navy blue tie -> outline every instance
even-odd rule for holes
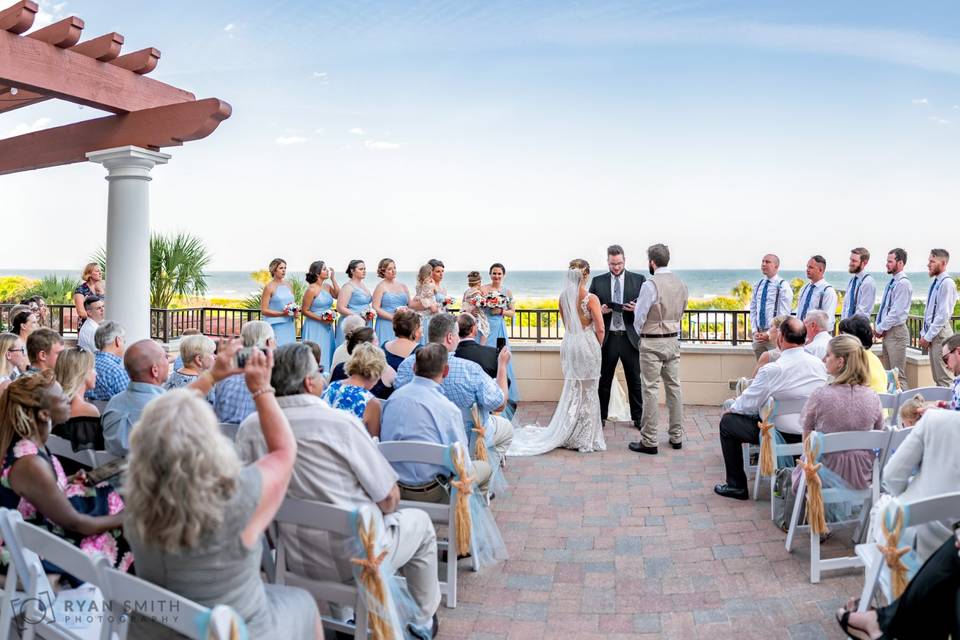
[[[851,279],[850,293],[849,316],[853,316],[856,310],[856,300],[857,288],[859,280],[856,276]]]
[[[770,281],[765,279],[761,296],[758,320],[759,328],[761,330],[765,330],[767,326],[766,311],[767,292]]]

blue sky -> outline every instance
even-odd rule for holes
[[[281,254],[300,270],[317,257],[337,265],[357,256],[372,262],[389,254],[407,271],[436,254],[452,268],[482,268],[496,258],[517,269],[562,268],[572,256],[601,262],[606,244],[619,241],[637,259],[653,241],[671,244],[676,266],[690,268],[754,266],[765,251],[777,251],[791,268],[800,268],[811,253],[823,253],[833,267],[845,264],[849,247],[864,244],[878,254],[900,244],[917,257],[950,238],[914,222],[950,223],[959,200],[960,10],[956,3],[848,2],[339,2],[234,2],[127,4],[100,2],[42,3],[46,21],[74,13],[85,19],[88,37],[115,30],[126,36],[126,51],[155,45],[164,55],[151,77],[232,103],[234,114],[209,139],[166,150],[174,158],[153,172],[152,226],[160,230],[187,229],[204,237],[214,256],[214,269],[255,269]],[[0,195],[19,238],[59,227],[47,253],[29,243],[7,244],[0,268],[76,268],[105,241],[107,187],[99,165],[76,165],[0,178]],[[90,109],[52,102],[0,115],[0,136],[100,115]],[[907,268],[924,268],[918,257]]]

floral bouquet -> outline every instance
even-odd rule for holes
[[[333,323],[335,319],[335,313],[332,309],[328,309],[319,314],[321,321],[329,323]]]
[[[371,307],[367,307],[362,313],[362,317],[367,321],[373,321],[376,317],[376,313]]]
[[[499,309],[504,310],[508,308],[512,301],[512,299],[500,292],[495,292],[491,291],[486,294],[483,306],[493,309]]]
[[[454,298],[450,296],[445,296],[443,299],[442,305],[444,309],[448,308],[450,306],[454,303]]]
[[[296,303],[292,302],[286,304],[284,308],[285,315],[289,316],[293,316],[300,311],[300,307]]]
[[[486,297],[482,292],[477,292],[467,297],[467,302],[474,307],[479,309],[480,308],[486,306]]]

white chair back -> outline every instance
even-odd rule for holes
[[[403,462],[429,464],[444,466],[447,464],[447,446],[435,443],[411,441],[386,441],[379,444],[380,451],[389,462]]]
[[[878,395],[880,399],[882,409],[889,411],[885,421],[887,425],[893,426],[898,423],[899,399],[899,395],[896,393],[880,393]]]
[[[918,395],[928,402],[947,401],[952,401],[952,389],[944,387],[938,387],[923,387],[901,391],[898,395],[898,406]]]
[[[139,613],[165,628],[181,634],[192,640],[207,640],[206,636],[202,634],[202,620],[209,615],[209,609],[189,599],[137,577],[107,567],[103,572],[103,584],[101,585],[105,599],[109,602],[113,615],[118,617],[123,613]],[[118,640],[126,640],[129,634],[130,616],[124,616],[124,620],[120,625],[118,631]],[[147,603],[146,609],[135,610],[134,606]]]
[[[239,424],[229,423],[220,423],[219,426],[221,433],[225,436],[231,441],[235,442],[239,428]]]

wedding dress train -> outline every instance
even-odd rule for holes
[[[598,391],[601,363],[601,349],[592,324],[584,329],[580,316],[589,317],[586,297],[578,303],[582,271],[571,268],[560,302],[564,317],[565,334],[561,344],[561,367],[564,377],[563,389],[554,414],[547,427],[527,426],[515,430],[513,441],[507,452],[507,456],[529,456],[542,454],[557,448],[569,448],[584,452],[601,451],[606,449],[601,423]]]

